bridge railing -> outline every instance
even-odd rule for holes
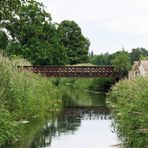
[[[24,67],[19,67],[19,69],[28,70],[38,74],[41,74],[48,77],[114,77],[114,67],[112,66],[22,66]]]

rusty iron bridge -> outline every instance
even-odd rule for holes
[[[96,77],[115,77],[116,75],[114,71],[114,66],[19,66],[19,69],[24,70],[28,70],[38,74],[40,74],[47,77],[89,77],[87,78]]]

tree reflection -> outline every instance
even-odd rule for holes
[[[27,125],[23,128],[20,141],[17,144],[8,146],[8,144],[6,148],[29,148],[50,147],[52,143],[52,141],[56,138],[61,137],[65,135],[70,135],[75,134],[76,130],[77,132],[78,130],[81,125],[82,120],[110,120],[111,118],[108,108],[105,107],[105,95],[103,94],[92,94],[84,92],[71,90],[67,90],[64,95],[63,100],[63,105],[64,107],[61,112],[58,113],[54,112],[50,113],[48,120],[40,122],[34,122]]]
[[[111,118],[110,114],[108,109],[103,107],[98,108],[94,107],[81,107],[77,108],[67,108],[62,110],[56,119],[52,119],[50,122],[46,123],[42,129],[35,138],[31,146],[31,148],[35,148],[38,146],[42,147],[46,147],[51,145],[52,139],[59,137],[63,135],[74,134],[78,129],[81,125],[81,120],[110,120]]]

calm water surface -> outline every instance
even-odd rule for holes
[[[29,124],[22,128],[22,132],[21,139],[18,143],[14,145],[6,146],[6,148],[110,148],[112,145],[117,144],[118,140],[116,135],[111,127],[112,120],[109,111],[106,107],[105,100],[105,94],[94,94],[73,89],[67,88],[64,96],[63,97],[63,105],[64,107],[62,111],[58,113],[50,113],[48,118],[43,121],[37,121]]]

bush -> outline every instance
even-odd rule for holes
[[[148,95],[148,77],[139,77],[134,79],[128,80],[123,80],[116,84],[108,94],[107,96],[108,104],[111,109],[113,115],[115,119],[115,121],[114,125],[116,130],[121,137],[123,142],[127,148],[147,148],[148,146]]]

